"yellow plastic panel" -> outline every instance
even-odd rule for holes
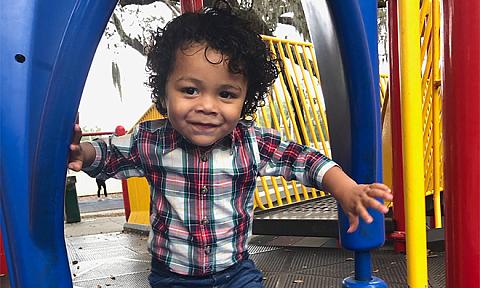
[[[134,177],[127,180],[129,197],[130,205],[131,212],[127,223],[134,224],[150,225],[149,217],[150,195],[150,189],[148,184],[145,178]]]

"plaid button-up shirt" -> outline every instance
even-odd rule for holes
[[[207,150],[198,147],[190,143],[174,130],[167,120],[157,120],[141,123],[133,133],[120,137],[112,137],[107,141],[99,140],[92,142],[96,150],[96,158],[90,167],[84,169],[90,176],[101,178],[113,177],[120,179],[136,176],[145,176],[150,186],[151,198],[151,228],[149,249],[153,257],[166,265],[171,271],[186,275],[205,275],[221,271],[243,259],[247,249],[248,239],[251,234],[253,215],[253,196],[257,183],[257,176],[282,176],[288,180],[296,180],[307,186],[311,186],[321,189],[322,177],[335,163],[317,151],[291,142],[282,141],[280,134],[276,130],[260,128],[240,122],[230,135],[219,141]]]

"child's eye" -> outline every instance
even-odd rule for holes
[[[232,99],[236,98],[236,95],[233,93],[227,91],[223,91],[221,92],[220,93],[220,97],[224,99]]]
[[[191,87],[186,87],[181,89],[181,92],[186,94],[193,95],[198,94],[198,92],[199,92],[197,88]]]

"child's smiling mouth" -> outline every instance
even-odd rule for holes
[[[195,129],[202,130],[208,130],[216,128],[220,126],[219,124],[205,123],[195,122],[191,122],[190,125],[192,125]]]

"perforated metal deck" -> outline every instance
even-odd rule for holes
[[[67,245],[73,282],[75,287],[89,288],[112,287],[149,287],[147,279],[150,268],[150,257],[146,249],[146,237],[135,234],[116,233],[67,238]],[[270,246],[271,243],[288,243],[290,239],[275,237],[262,236],[254,238],[249,250],[257,266],[264,274],[264,284],[266,288],[317,287],[341,287],[341,280],[353,274],[354,267],[353,256],[351,252],[336,248],[314,247],[292,247]],[[374,252],[373,259],[374,275],[383,279],[393,288],[407,288],[406,279],[406,264],[405,255],[400,254],[384,249]],[[430,287],[445,287],[444,270],[444,253],[430,254],[428,259],[430,278]]]
[[[263,211],[256,211],[253,226],[253,234],[270,235],[293,236],[330,237],[334,238],[339,236],[338,229],[337,202],[331,195],[326,197],[318,198],[288,205],[281,206]],[[385,229],[386,233],[393,232],[394,228],[393,222],[391,218],[385,217]]]

